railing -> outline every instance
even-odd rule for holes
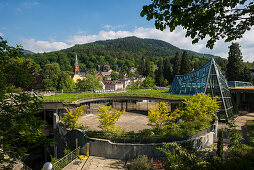
[[[67,155],[60,159],[56,162],[53,165],[53,166],[52,170],[60,170],[62,169],[75,159],[76,159],[79,154],[80,148],[79,146],[78,148],[77,148],[71,152],[67,154]]]
[[[22,166],[21,170],[32,170],[32,169],[23,163],[23,168]]]

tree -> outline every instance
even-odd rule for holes
[[[76,88],[80,91],[93,90],[98,90],[103,88],[102,82],[101,82],[100,78],[95,75],[87,74],[85,78],[86,79],[78,79],[76,84]]]
[[[145,69],[144,76],[148,76],[151,75],[151,63],[149,58],[148,57],[145,61]]]
[[[205,127],[210,124],[213,119],[218,111],[219,111],[220,106],[219,104],[218,97],[211,98],[209,95],[205,95],[204,93],[198,93],[197,95],[193,95],[191,98],[187,99],[183,102],[183,106],[179,109],[177,109],[173,112],[176,112],[180,114],[183,121],[190,122],[195,122],[198,124],[200,124],[201,128]]]
[[[192,43],[196,43],[201,40],[209,36],[210,38],[207,42],[206,46],[209,48],[213,48],[215,42],[220,39],[225,39],[225,42],[229,42],[241,38],[246,31],[251,29],[254,24],[254,20],[253,19],[254,15],[253,11],[254,5],[253,1],[243,0],[220,1],[188,0],[190,1],[182,0],[175,1],[173,0],[152,0],[152,4],[143,6],[143,9],[141,13],[142,17],[146,16],[147,20],[155,19],[155,25],[156,29],[163,30],[169,27],[171,32],[175,30],[177,26],[181,26],[188,31],[185,34],[193,39]]]
[[[155,86],[155,81],[152,77],[149,76],[147,77],[146,78],[143,82],[142,81],[141,88],[151,88]]]
[[[63,71],[62,71],[59,76],[58,82],[58,86],[57,89],[69,90],[73,90],[75,84],[73,80],[69,75],[67,72]]]
[[[224,144],[223,140],[224,138],[223,131],[223,127],[222,129],[218,130],[218,139],[219,137],[217,144],[217,151],[216,152],[217,156],[223,160],[224,158],[223,144]]]
[[[163,60],[161,60],[163,59],[159,60],[158,65],[157,63],[158,69],[156,71],[156,77],[155,75],[156,85],[161,86],[164,84],[163,69]]]
[[[172,81],[173,74],[172,67],[170,60],[170,58],[166,58],[163,62],[164,65],[163,70],[163,74],[165,79],[170,83],[172,83],[173,79]]]
[[[46,64],[42,74],[43,78],[43,84],[45,89],[48,90],[54,90],[58,89],[58,81],[60,77],[61,73],[60,67],[58,63],[54,63],[50,64]]]
[[[86,105],[82,105],[82,106],[71,109],[69,109],[66,107],[65,106],[66,113],[64,113],[64,116],[63,121],[67,128],[68,126],[69,128],[74,129],[78,127],[79,125],[79,123],[77,122],[80,118],[83,113],[84,115],[84,108],[88,106]]]
[[[34,96],[30,96],[24,93],[17,94],[11,94],[5,97],[0,100],[0,133],[1,139],[0,164],[4,166],[3,161],[9,169],[16,160],[20,160],[29,154],[29,152],[39,146],[46,146],[51,143],[46,137],[43,132],[46,127],[46,122],[35,116],[40,112],[39,109],[42,103],[40,99]]]
[[[187,73],[191,72],[192,69],[190,63],[190,59],[189,59],[187,51],[184,51],[182,56],[181,65],[180,74],[183,75]]]
[[[22,88],[24,90],[29,90],[39,88],[41,87],[41,77],[39,74],[39,65],[35,63],[32,59],[20,57],[21,58],[13,58],[9,60],[9,62],[6,67],[5,71],[7,79],[6,82],[9,86],[10,87],[18,88]]]
[[[253,80],[253,76],[252,78],[251,72],[248,68],[248,67],[245,66],[243,72],[243,79],[242,80],[246,82],[252,82]]]
[[[119,78],[119,73],[112,71],[111,76],[111,80],[118,80]]]
[[[178,51],[175,55],[174,59],[173,72],[174,77],[176,75],[180,75],[181,63],[181,57]]]
[[[106,106],[102,105],[97,111],[102,113],[98,114],[100,121],[99,119],[100,124],[99,126],[103,131],[107,133],[110,132],[114,132],[116,129],[116,123],[118,119],[119,119],[121,115],[125,113],[125,110],[121,111],[119,111],[115,109],[111,109],[111,106]]]
[[[0,99],[4,96],[7,90],[7,87],[10,85],[7,83],[8,78],[6,70],[9,67],[7,67],[9,64],[11,60],[11,59],[15,58],[22,57],[23,53],[22,54],[22,49],[20,46],[14,47],[9,46],[7,45],[7,41],[5,40],[0,36]]]
[[[165,125],[167,125],[173,121],[175,121],[179,116],[180,115],[176,112],[175,112],[171,114],[168,109],[169,105],[169,104],[162,102],[161,102],[154,107],[150,107],[148,114],[149,124],[149,125],[153,127],[157,130],[161,130],[167,126]]]
[[[228,82],[229,81],[241,81],[242,79],[243,66],[242,61],[242,55],[239,44],[237,43],[232,43],[232,44],[229,48],[229,54],[227,68],[226,73]]]

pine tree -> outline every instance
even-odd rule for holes
[[[252,82],[253,80],[250,70],[245,66],[243,72],[243,79],[242,80],[246,82]]]
[[[144,75],[147,76],[151,75],[151,65],[150,60],[148,57],[145,61],[145,70]]]
[[[163,74],[165,79],[170,83],[172,83],[173,79],[172,81],[172,73],[173,75],[172,66],[169,58],[166,58],[163,62],[164,67],[163,70]]]
[[[173,72],[174,77],[176,75],[180,75],[181,60],[181,56],[180,56],[179,52],[177,52],[174,59]]]
[[[242,74],[243,70],[242,59],[242,54],[240,49],[240,45],[237,43],[232,43],[232,44],[229,48],[229,54],[227,68],[226,73],[228,82],[229,81],[239,81],[243,79]]]
[[[156,72],[156,76],[155,81],[156,79],[156,85],[160,86],[164,83],[163,68],[163,60],[161,59],[158,63],[158,68]]]
[[[192,69],[190,63],[190,59],[189,59],[187,51],[184,51],[182,56],[181,65],[180,74],[183,75],[187,73],[191,72]]]

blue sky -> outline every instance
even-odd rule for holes
[[[29,0],[0,0],[0,35],[7,39],[10,45],[21,44],[26,49],[36,52],[43,52],[59,50],[65,48],[78,44],[82,44],[99,40],[119,38],[133,35],[142,38],[150,38],[159,39],[170,43],[180,48],[187,49],[203,53],[208,53],[218,55],[222,57],[227,57],[229,43],[225,43],[222,41],[217,42],[213,50],[206,49],[204,40],[192,46],[190,38],[185,38],[185,31],[179,27],[172,33],[167,30],[162,32],[154,28],[153,22],[148,21],[144,18],[140,17],[140,13],[142,6],[150,3],[150,0],[39,0],[35,1]],[[243,56],[245,61],[253,61],[254,57],[254,51],[252,50],[254,46],[254,31],[250,30],[242,40],[238,41],[242,47]]]

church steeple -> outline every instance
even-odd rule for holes
[[[78,64],[77,54],[75,57],[75,65],[79,65]]]
[[[75,74],[79,74],[79,65],[78,64],[77,53],[75,57],[74,71]]]

